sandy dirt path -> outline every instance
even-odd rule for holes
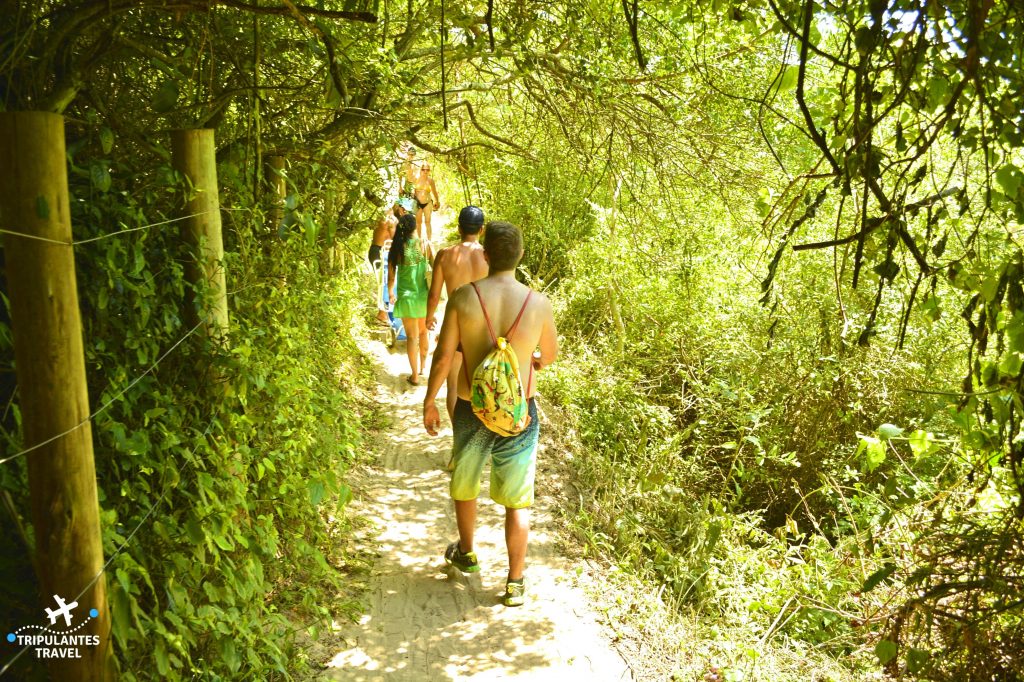
[[[575,566],[557,552],[553,497],[558,491],[546,474],[545,460],[558,455],[542,437],[537,488],[526,571],[528,602],[521,608],[505,608],[499,601],[507,571],[503,531],[503,509],[488,499],[486,473],[478,514],[476,547],[482,568],[481,573],[467,575],[446,566],[441,555],[447,543],[457,537],[453,505],[448,495],[447,465],[451,441],[450,427],[432,439],[422,428],[421,409],[425,388],[407,386],[408,367],[402,342],[392,352],[379,342],[367,342],[367,350],[381,362],[379,399],[393,414],[394,424],[369,445],[377,448],[376,464],[356,473],[353,482],[355,512],[376,522],[372,535],[379,549],[366,594],[367,610],[360,622],[343,628],[320,680],[368,681],[373,680],[431,681],[436,680],[632,680],[629,669],[603,632],[580,587]]]

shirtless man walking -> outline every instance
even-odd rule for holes
[[[487,429],[471,410],[469,370],[463,372],[458,383],[453,425],[453,473],[449,491],[455,503],[459,540],[448,545],[444,560],[464,572],[480,571],[473,545],[481,473],[486,462],[492,459],[490,493],[493,500],[505,508],[505,534],[509,566],[503,603],[510,607],[524,604],[524,572],[529,530],[529,508],[533,502],[539,423],[534,397],[534,373],[555,360],[558,349],[556,331],[550,301],[515,280],[515,269],[524,252],[521,231],[509,223],[491,221],[484,231],[483,248],[489,267],[488,277],[455,291],[449,299],[431,369],[423,409],[424,426],[430,435],[436,435],[441,421],[435,399],[448,374],[456,350],[461,347],[466,368],[475,368],[493,347],[487,318],[497,334],[505,334],[528,378],[525,388],[529,403],[530,424],[523,432],[505,438]],[[518,316],[518,325],[511,329]]]
[[[458,218],[458,227],[461,238],[461,243],[441,249],[435,258],[433,266],[433,275],[427,301],[427,311],[426,324],[428,329],[433,330],[437,324],[435,314],[440,300],[442,285],[444,286],[450,298],[459,287],[487,276],[488,267],[483,248],[479,242],[479,236],[484,220],[484,212],[476,206],[467,206],[460,211]],[[447,380],[446,406],[449,418],[452,421],[457,397],[457,381],[462,362],[462,354],[457,350],[453,357]]]
[[[372,243],[369,249],[367,259],[373,265],[381,260],[381,251],[386,241],[393,238],[397,222],[396,217],[392,212],[388,211],[382,214],[374,226],[372,239]]]
[[[393,238],[397,221],[393,213],[388,211],[380,217],[374,226],[372,241],[367,257],[373,271],[377,273],[382,265],[381,258],[382,249],[386,242]],[[378,307],[377,320],[385,324],[390,323],[386,311]],[[380,293],[378,290],[378,299],[380,299]]]

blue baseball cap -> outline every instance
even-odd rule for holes
[[[463,208],[460,212],[458,218],[458,225],[473,226],[483,225],[485,219],[483,210],[478,207],[470,205]]]

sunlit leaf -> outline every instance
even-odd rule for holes
[[[893,659],[898,653],[898,647],[894,642],[882,639],[876,644],[874,651],[880,663],[884,665]]]
[[[896,565],[892,563],[888,563],[876,571],[866,579],[861,589],[861,592],[869,592],[886,580],[896,571]]]
[[[878,427],[877,432],[880,439],[887,440],[901,436],[904,432],[904,429],[898,426],[888,423],[884,423]]]

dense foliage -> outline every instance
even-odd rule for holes
[[[584,494],[575,521],[590,548],[662,587],[665,600],[704,619],[708,642],[747,637],[749,646],[715,648],[732,680],[751,669],[768,679],[807,679],[807,660],[854,655],[847,666],[931,679],[1006,679],[1023,675],[1016,652],[1024,648],[1020,613],[1023,349],[1022,9],[1008,0],[927,3],[922,0],[698,0],[620,3],[443,1],[279,3],[126,1],[110,3],[5,3],[0,78],[5,109],[46,109],[66,114],[76,237],[80,240],[173,217],[188,190],[169,168],[167,130],[180,127],[215,127],[226,225],[232,333],[223,348],[200,341],[182,322],[182,253],[173,223],[76,246],[92,400],[97,407],[116,397],[95,424],[111,596],[123,669],[135,676],[267,676],[288,671],[291,616],[279,610],[313,600],[336,573],[326,562],[322,506],[347,499],[341,472],[358,445],[352,381],[336,371],[355,362],[350,336],[359,278],[342,254],[364,248],[366,222],[383,203],[397,144],[409,139],[447,174],[446,200],[473,202],[524,227],[528,245],[522,276],[554,298],[566,360],[543,378],[542,389],[564,408],[580,449],[573,458]],[[23,461],[0,467],[10,544],[24,551],[3,565],[10,575],[30,575]],[[4,439],[10,451],[19,448],[17,396],[5,394]],[[765,669],[754,660],[779,636],[792,653]],[[272,158],[285,158],[283,197],[265,167]],[[0,342],[10,372],[10,333],[3,324]],[[121,397],[118,392],[159,359],[157,366]]]
[[[81,244],[77,253],[90,393],[95,409],[110,403],[93,421],[106,556],[114,558],[107,571],[114,633],[125,679],[201,674],[207,678],[235,679],[241,669],[266,678],[295,669],[302,656],[294,650],[294,633],[327,615],[322,596],[340,578],[326,520],[327,512],[348,499],[342,476],[360,444],[353,345],[347,334],[355,292],[347,280],[320,269],[318,254],[299,235],[264,245],[252,227],[263,222],[229,182],[221,196],[236,209],[226,214],[234,239],[228,264],[232,331],[224,348],[203,340],[182,319],[184,249],[173,224]],[[116,173],[103,202],[87,177],[73,182],[72,195],[89,199],[75,204],[76,239],[108,236],[112,226],[159,222],[179,194],[169,168],[154,171],[151,185],[137,177],[133,188]],[[6,584],[23,586],[5,597],[9,610],[27,623],[36,620],[35,600],[16,576],[32,566],[22,551],[33,543],[30,527],[23,538],[8,538],[19,553],[5,553]],[[2,469],[2,484],[13,510],[27,509],[24,461],[14,461]],[[9,409],[8,452],[19,451],[17,403]],[[87,164],[90,146],[84,143],[71,162]]]
[[[889,673],[932,679],[997,679],[1018,676],[1020,541],[1021,284],[1019,130],[1019,10],[1010,4],[814,3],[720,3],[643,7],[639,15],[593,8],[548,18],[553,27],[580,21],[589,26],[530,64],[516,85],[473,97],[477,110],[502,109],[502,123],[519,133],[501,163],[458,168],[473,175],[478,198],[527,228],[529,245],[523,274],[556,296],[569,362],[541,386],[571,410],[582,451],[574,460],[591,499],[581,505],[579,523],[595,546],[663,585],[718,623],[724,612],[738,625],[756,621],[753,640],[780,632],[838,655],[860,651]],[[726,657],[734,675],[756,668],[740,649]],[[799,659],[773,673],[804,680]]]

